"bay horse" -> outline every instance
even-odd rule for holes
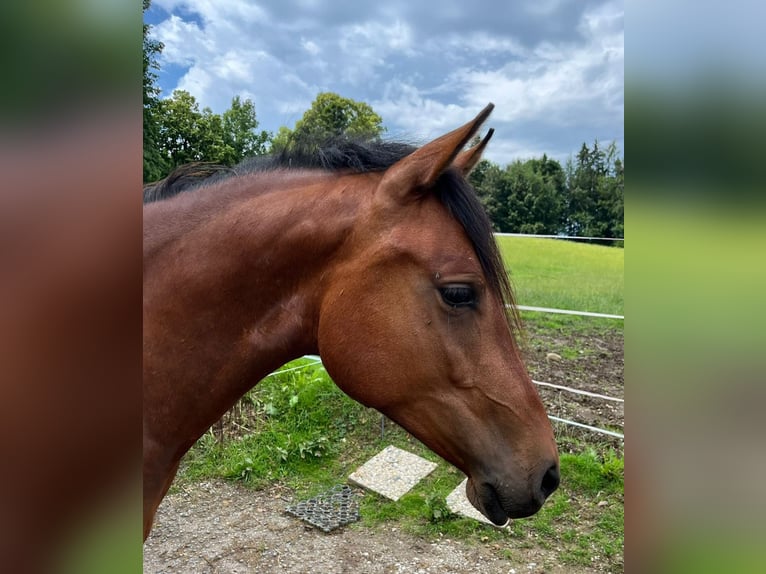
[[[495,525],[536,513],[559,483],[558,455],[551,424],[522,361],[514,336],[517,321],[510,286],[487,216],[466,177],[479,160],[493,130],[478,145],[461,152],[493,109],[490,103],[473,121],[419,148],[387,142],[339,144],[305,157],[291,153],[218,171],[206,168],[198,179],[188,167],[145,189],[144,226],[143,367],[143,443],[144,539],[148,536],[156,509],[169,488],[184,453],[250,388],[284,363],[307,354],[319,354],[330,377],[350,397],[383,413],[469,477],[466,489],[469,501]]]

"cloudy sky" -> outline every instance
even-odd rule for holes
[[[575,154],[583,142],[615,142],[624,150],[624,2],[607,0],[305,0],[154,0],[144,19],[153,26],[152,35],[164,43],[159,81],[165,97],[178,87],[188,91],[217,114],[228,108],[234,95],[253,99],[261,128],[276,132],[282,124],[292,128],[320,91],[328,91],[369,103],[384,120],[388,136],[421,143],[463,124],[491,101],[497,106],[486,126],[497,130],[485,157],[501,164],[546,154],[562,161]]]

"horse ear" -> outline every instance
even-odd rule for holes
[[[467,150],[458,154],[452,165],[458,169],[467,177],[481,159],[481,157],[495,130],[491,128],[486,135],[478,144]]]
[[[434,140],[397,162],[387,169],[378,187],[388,195],[400,201],[420,197],[423,191],[434,185],[439,176],[451,165],[460,151],[478,130],[494,108],[494,104],[490,103],[471,121],[461,127]]]

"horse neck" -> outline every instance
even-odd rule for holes
[[[159,203],[145,211],[145,356],[145,372],[154,373],[188,387],[190,393],[215,392],[224,403],[234,401],[271,370],[298,356],[317,352],[318,315],[325,283],[331,274],[334,258],[352,229],[367,193],[349,191],[360,182],[329,174],[291,179],[287,188],[276,191],[278,173],[259,183],[264,190],[254,195],[248,182],[237,182],[238,192],[216,197],[217,189],[193,192],[173,206],[171,201]]]

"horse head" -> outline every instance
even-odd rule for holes
[[[468,476],[467,494],[473,505],[496,525],[535,513],[559,484],[558,454],[550,422],[525,367],[515,340],[511,292],[489,221],[466,177],[479,160],[491,133],[479,145],[460,153],[493,109],[491,104],[469,123],[421,147],[380,173],[370,174],[371,197],[340,251],[333,270],[323,280],[323,295],[318,323],[318,347],[326,368],[340,388],[355,399],[384,413]]]

